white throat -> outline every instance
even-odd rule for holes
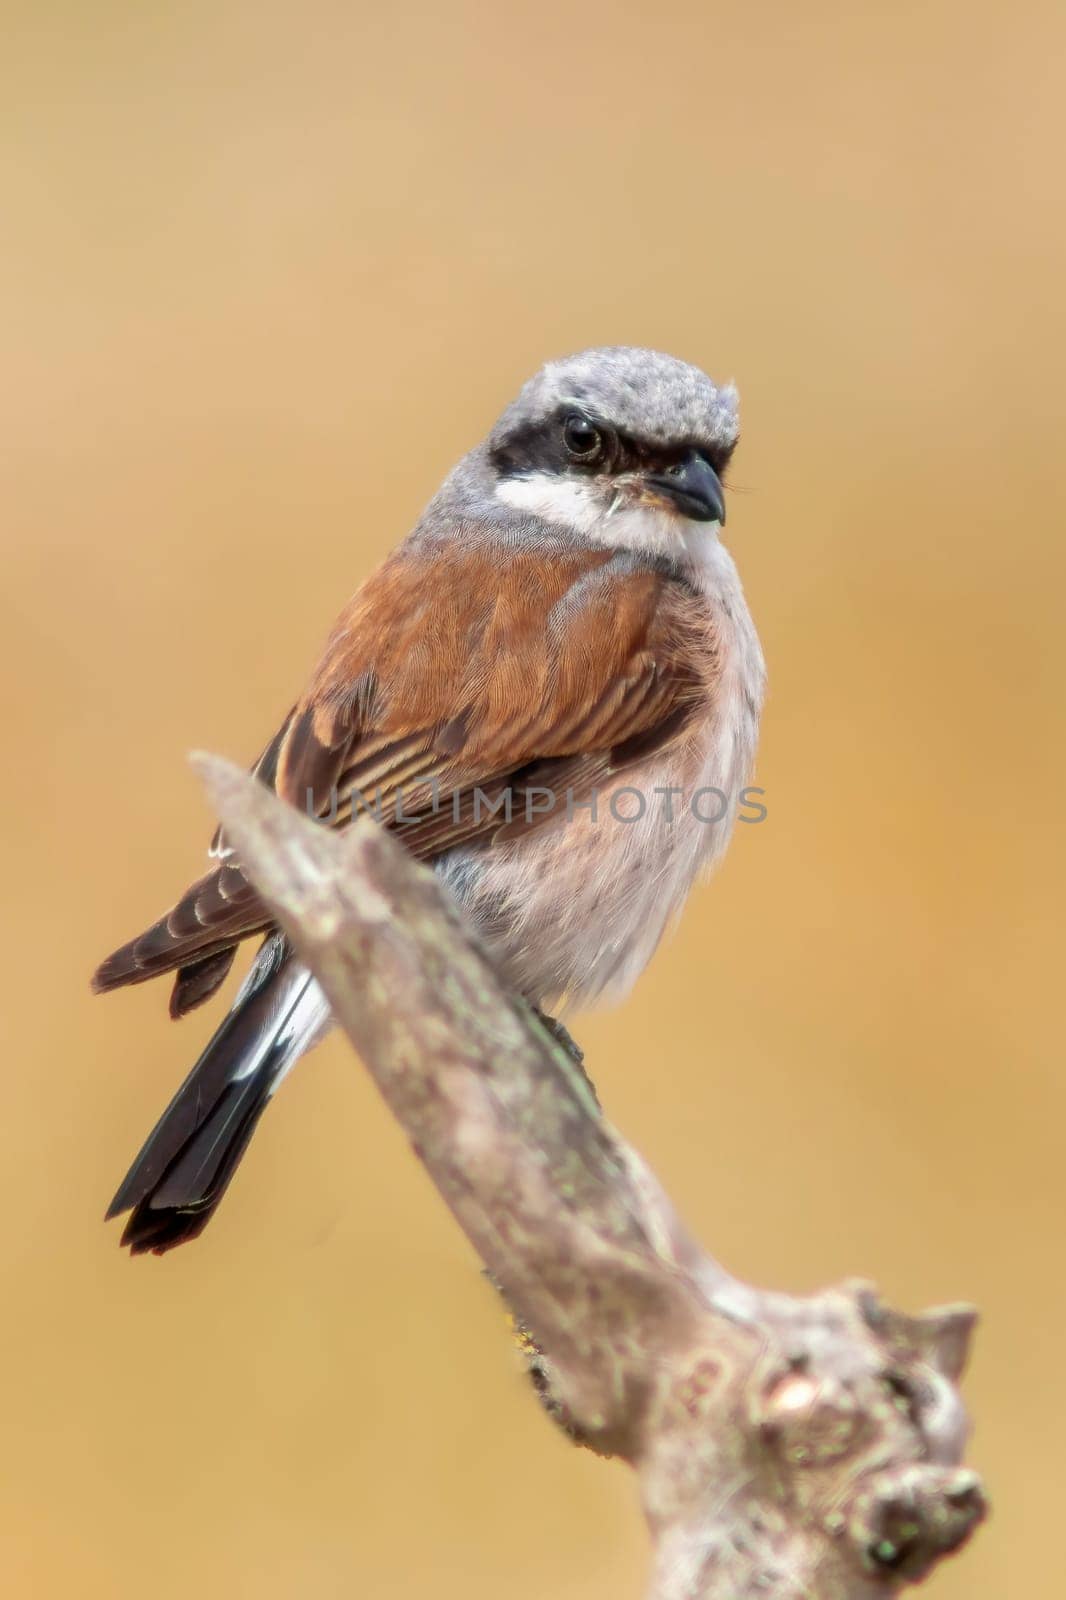
[[[691,520],[663,507],[607,501],[590,481],[547,473],[534,473],[500,480],[495,495],[511,508],[532,513],[550,524],[572,530],[608,547],[702,563],[707,546],[717,542],[718,524]]]

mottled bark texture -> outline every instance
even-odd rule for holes
[[[214,758],[198,758],[199,769],[247,872],[319,979],[345,1029],[444,1198],[529,1334],[531,1360],[546,1403],[575,1438],[634,1466],[653,1542],[652,1600],[740,1600],[746,1596],[793,1600],[876,1600],[919,1578],[965,1541],[985,1511],[980,1481],[959,1462],[968,1428],[957,1388],[975,1315],[962,1305],[907,1316],[885,1307],[868,1284],[851,1282],[799,1299],[748,1287],[734,1279],[693,1241],[650,1170],[600,1113],[585,1077],[560,1038],[503,988],[429,873],[370,819],[338,833],[310,822],[235,768]]]

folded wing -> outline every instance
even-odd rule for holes
[[[424,861],[476,840],[489,849],[501,834],[548,822],[540,815],[510,822],[474,796],[478,790],[490,800],[510,787],[521,811],[522,791],[532,785],[580,796],[656,748],[684,737],[694,713],[714,691],[715,659],[706,613],[698,596],[671,574],[623,551],[547,548],[511,549],[474,532],[434,546],[408,541],[362,586],[337,624],[305,695],[295,706],[253,770],[282,797],[337,826],[350,820],[352,790]],[[211,845],[217,863],[165,916],[108,958],[95,974],[94,987],[103,991],[178,970],[170,1009],[178,1016],[209,997],[224,979],[239,941],[271,927],[270,918],[220,832]]]

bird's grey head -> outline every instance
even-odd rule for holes
[[[676,541],[697,531],[692,524],[724,524],[725,504],[721,478],[738,438],[737,395],[733,385],[718,387],[698,368],[656,351],[627,347],[593,349],[546,365],[525,386],[491,431],[487,443],[498,498],[508,505],[606,544],[639,545],[667,551]]]

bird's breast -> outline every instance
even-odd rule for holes
[[[621,998],[640,974],[698,878],[718,861],[727,846],[753,763],[763,689],[763,659],[733,563],[718,541],[691,579],[701,624],[693,648],[702,653],[700,679],[704,686],[682,735],[599,785],[592,794],[558,797],[550,820],[492,850],[456,851],[437,868],[497,957],[509,982],[533,1001],[546,1006]]]

